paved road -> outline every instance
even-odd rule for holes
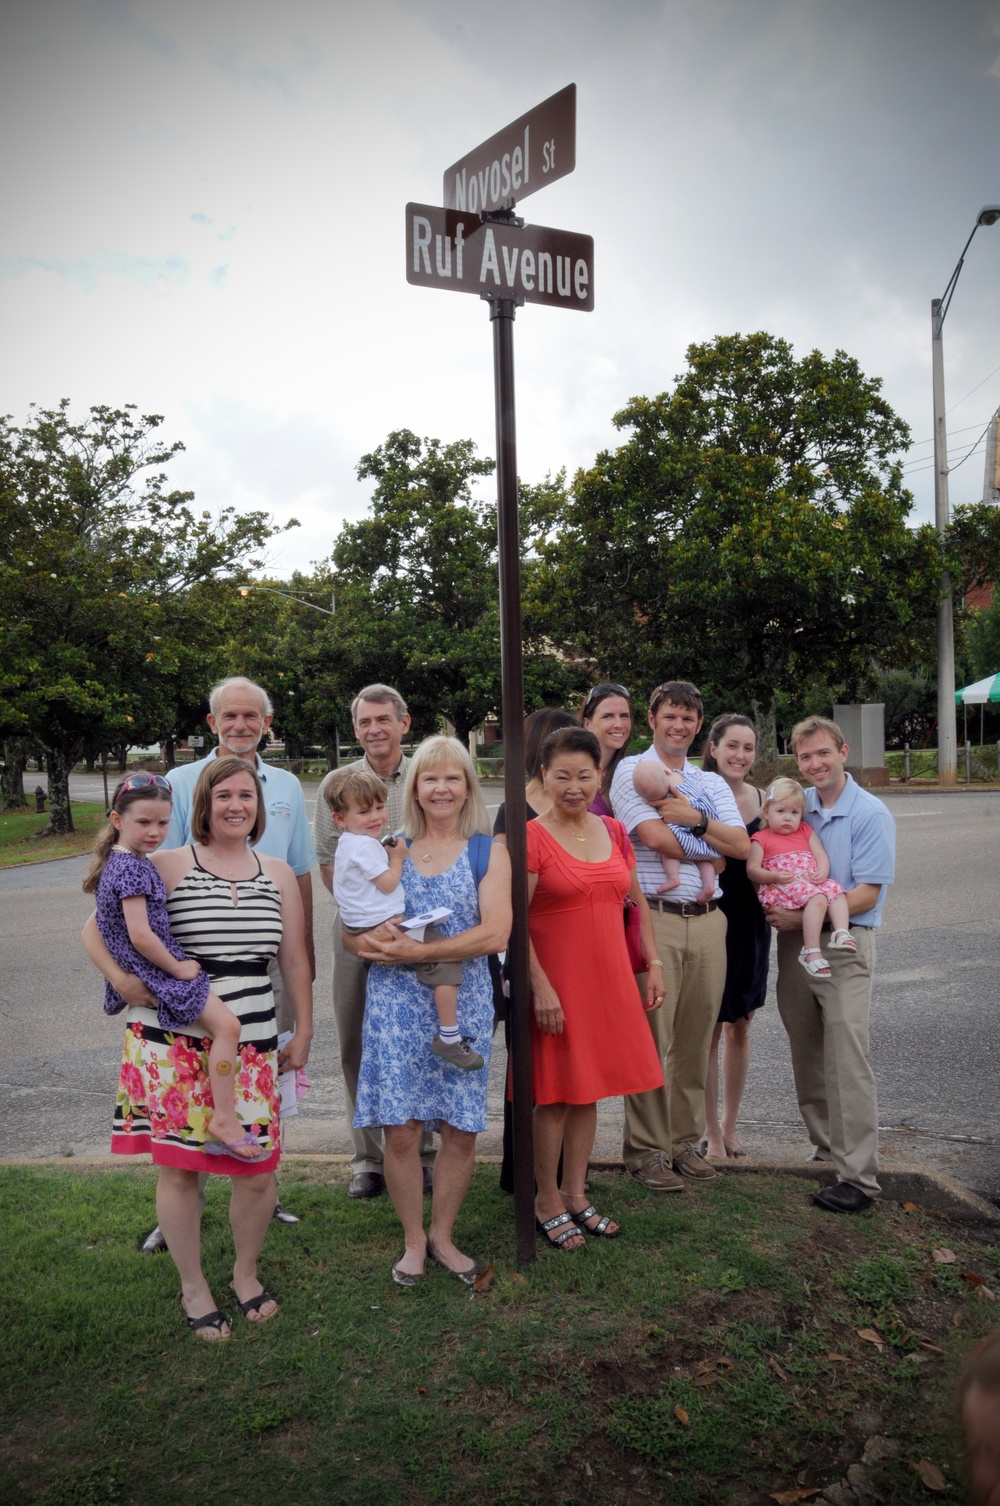
[[[968,1186],[1000,1201],[1000,1015],[998,1011],[997,962],[1000,952],[1000,793],[893,792],[886,798],[900,829],[898,872],[880,939],[872,1022],[872,1057],[879,1085],[884,1163],[918,1161],[945,1170]],[[0,1157],[103,1154],[119,1056],[122,1024],[101,1014],[99,982],[78,944],[78,934],[93,905],[78,887],[88,861],[82,857],[0,872]],[[774,1007],[773,990],[753,1029],[753,1058],[740,1131],[752,1153],[796,1157],[807,1151],[794,1097],[786,1040]],[[288,1127],[291,1150],[346,1153],[349,1145],[330,996],[329,897],[315,879],[319,979],[316,990],[316,1040],[310,1069],[315,1085],[301,1117]],[[502,1097],[502,1050],[494,1063],[490,1100],[490,1130],[479,1142],[483,1153],[498,1153]],[[601,1108],[597,1154],[613,1158],[620,1149],[621,1112],[613,1101]],[[73,776],[73,796],[102,798],[100,776]],[[307,804],[315,800],[316,785],[305,785]],[[487,791],[488,806],[501,798],[495,788]]]

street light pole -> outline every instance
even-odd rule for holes
[[[945,541],[950,522],[942,331],[944,322],[971,240],[980,226],[989,226],[1000,220],[1000,206],[988,205],[981,210],[943,295],[931,302],[932,340],[933,429],[935,470],[935,522],[941,541]],[[954,612],[950,573],[946,570],[940,579],[937,618],[938,779],[940,785],[954,785],[957,780],[957,743],[955,705]]]

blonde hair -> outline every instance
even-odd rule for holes
[[[407,774],[407,783],[404,796],[404,822],[406,835],[412,839],[422,837],[426,830],[426,818],[416,799],[417,780],[421,774],[452,766],[458,768],[465,777],[467,798],[460,814],[459,834],[466,839],[477,833],[490,834],[490,825],[473,764],[467,751],[457,739],[445,736],[433,736],[424,740],[414,752]]]
[[[812,716],[801,721],[794,726],[790,736],[790,742],[793,753],[797,753],[798,745],[805,739],[819,733],[825,733],[831,736],[838,751],[845,746],[845,740],[841,729],[832,719],[820,716]]]
[[[215,786],[239,773],[249,774],[253,779],[257,800],[255,820],[247,839],[249,846],[254,846],[265,831],[266,815],[262,785],[255,765],[244,759],[229,755],[210,759],[199,778],[193,794],[190,822],[192,840],[207,845],[210,834],[211,793]]]
[[[342,816],[346,815],[352,802],[362,814],[370,810],[377,804],[384,804],[388,798],[385,782],[375,773],[365,768],[347,766],[332,773],[324,784],[323,795],[332,812]]]
[[[762,814],[766,819],[770,806],[774,803],[792,798],[797,798],[803,812],[805,814],[805,792],[802,786],[796,781],[788,777],[779,777],[774,780],[768,788],[765,793],[762,805]]]

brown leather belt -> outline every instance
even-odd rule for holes
[[[646,899],[651,910],[679,915],[686,918],[692,918],[705,915],[718,909],[718,904],[714,899],[704,903],[672,901],[653,896],[646,895]]]

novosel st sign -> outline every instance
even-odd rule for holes
[[[487,140],[447,169],[444,175],[444,206],[474,213],[495,211],[512,200],[519,201],[575,169],[576,84],[570,84]]]
[[[539,225],[511,226],[500,223],[484,223],[475,215],[410,202],[406,207],[407,281],[412,284],[480,295],[485,292],[531,302],[585,311],[593,311],[593,237]]]

